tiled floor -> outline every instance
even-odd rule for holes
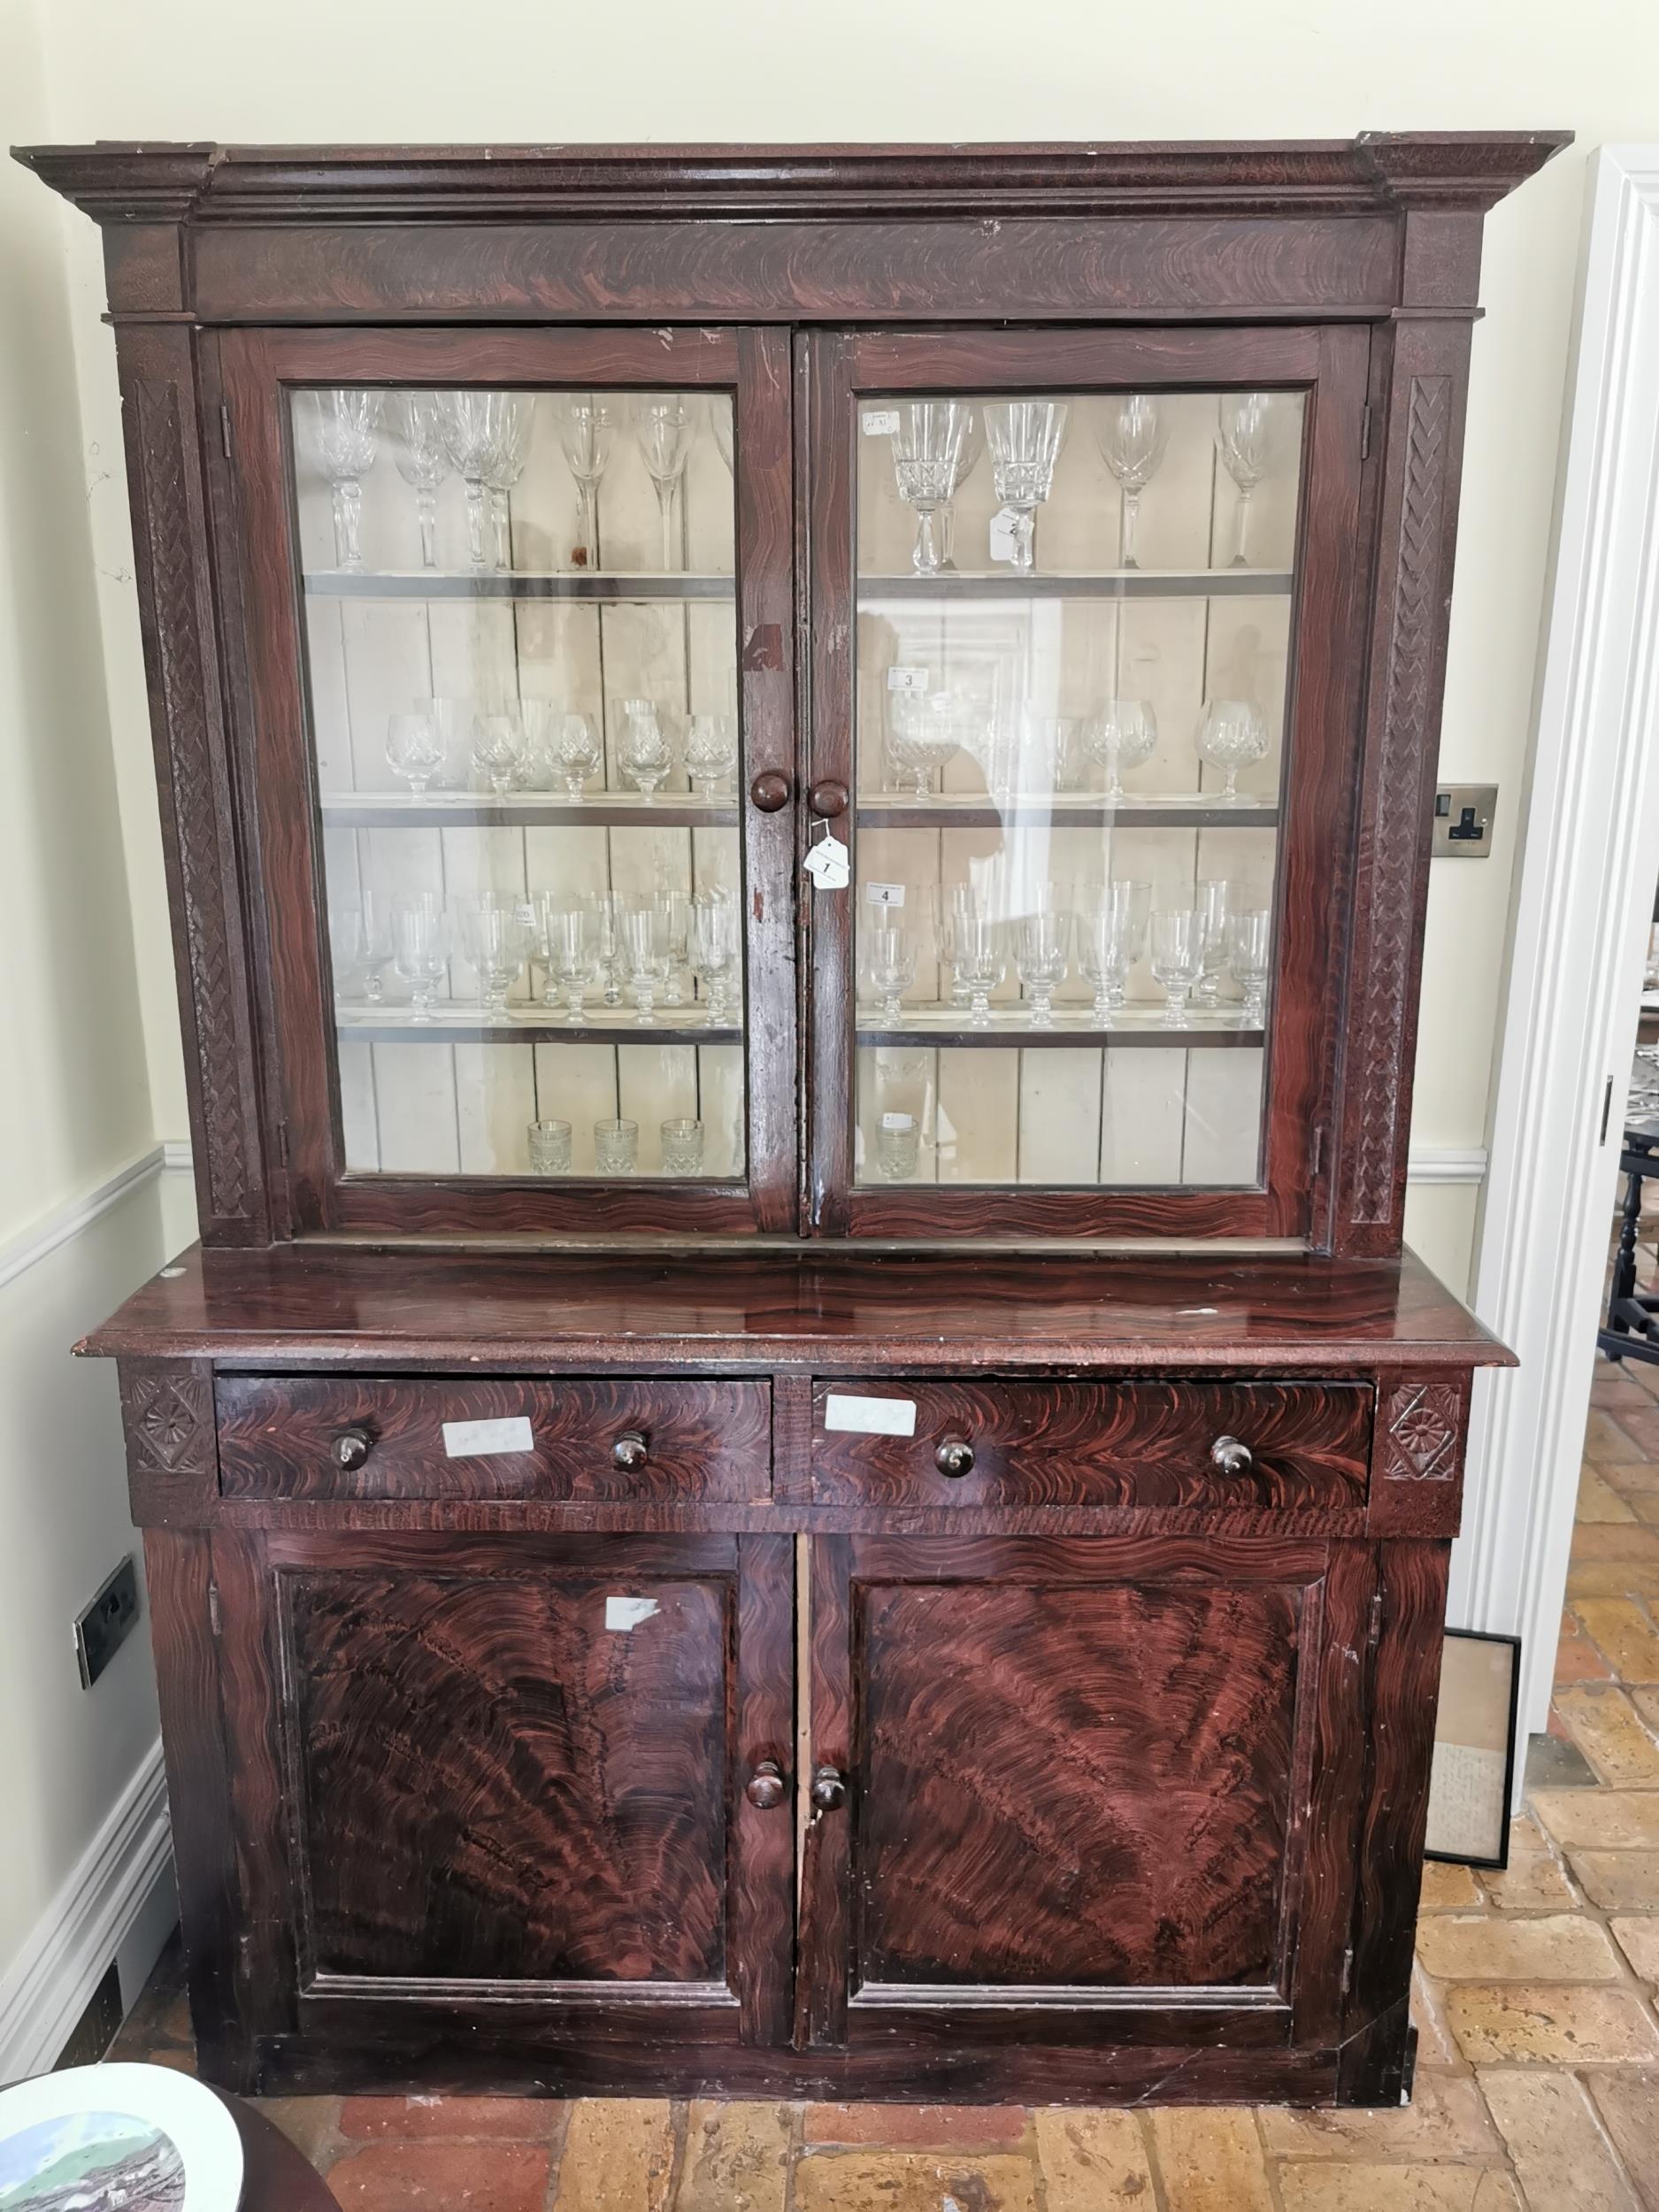
[[[276,2101],[265,2108],[326,2175],[344,2212],[1659,2212],[1659,1368],[1598,1369],[1551,1719],[1555,1772],[1515,1828],[1509,1871],[1484,1878],[1449,1865],[1429,1868],[1418,1942],[1419,2065],[1413,2106],[1401,2112],[1297,2114],[1280,2109],[1156,2111],[890,2108],[469,2099]],[[123,2032],[117,2053],[189,2067],[188,2021],[170,1958]]]

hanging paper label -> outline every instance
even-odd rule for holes
[[[929,670],[926,667],[894,665],[887,670],[887,687],[889,692],[901,693],[926,694],[929,687]]]
[[[899,427],[899,417],[896,410],[869,410],[862,415],[862,427],[865,436],[893,436]]]
[[[532,1424],[526,1417],[442,1423],[442,1432],[446,1457],[533,1452],[534,1448]]]
[[[916,1430],[917,1404],[911,1401],[833,1394],[826,1394],[825,1411],[825,1430],[912,1437]]]
[[[867,902],[875,906],[892,909],[904,907],[906,887],[903,884],[872,882],[866,884],[865,896]]]
[[[834,835],[825,835],[806,855],[803,865],[818,889],[826,891],[845,889],[850,879],[850,855],[848,848]]]
[[[989,526],[988,554],[992,562],[1012,563],[1017,559],[1020,532],[1020,518],[1015,510],[1004,506],[992,516]]]

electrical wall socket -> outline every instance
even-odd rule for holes
[[[75,1621],[75,1643],[83,1687],[91,1688],[136,1624],[139,1615],[139,1595],[134,1557],[130,1554],[111,1574]]]
[[[1497,786],[1440,785],[1436,791],[1431,856],[1470,858],[1486,857],[1492,849],[1492,826],[1497,795]]]

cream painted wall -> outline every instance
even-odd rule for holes
[[[1385,12],[1311,6],[1304,0],[1165,0],[1156,8],[1103,7],[1093,0],[964,0],[895,9],[889,1],[637,0],[625,13],[507,0],[472,12],[427,0],[57,0],[47,30],[51,129],[56,137],[516,141],[1321,136],[1371,128],[1573,127],[1579,142],[1491,218],[1474,368],[1442,760],[1447,775],[1501,784],[1495,857],[1479,865],[1439,864],[1432,883],[1414,1144],[1467,1149],[1482,1142],[1554,483],[1586,150],[1601,140],[1659,136],[1659,9],[1646,0],[1399,0]],[[159,1128],[182,1134],[185,1115],[131,591],[124,488],[105,469],[119,446],[115,386],[95,234],[84,224],[71,235],[74,332],[127,861],[141,951],[139,984]],[[1409,1232],[1458,1287],[1467,1278],[1475,1210],[1466,1190],[1440,1185],[1412,1193]]]

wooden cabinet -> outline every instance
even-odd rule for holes
[[[1473,1371],[1508,1357],[1400,1247],[1430,809],[1481,216],[1563,142],[1497,133],[1283,145],[785,150],[31,149],[20,157],[104,226],[186,1044],[203,1241],[88,1341],[119,1362],[134,1508],[145,1533],[194,2016],[207,2076],[238,2089],[493,2088],[897,2098],[1396,2100],[1410,2070],[1408,1990],[1444,1598]]]

